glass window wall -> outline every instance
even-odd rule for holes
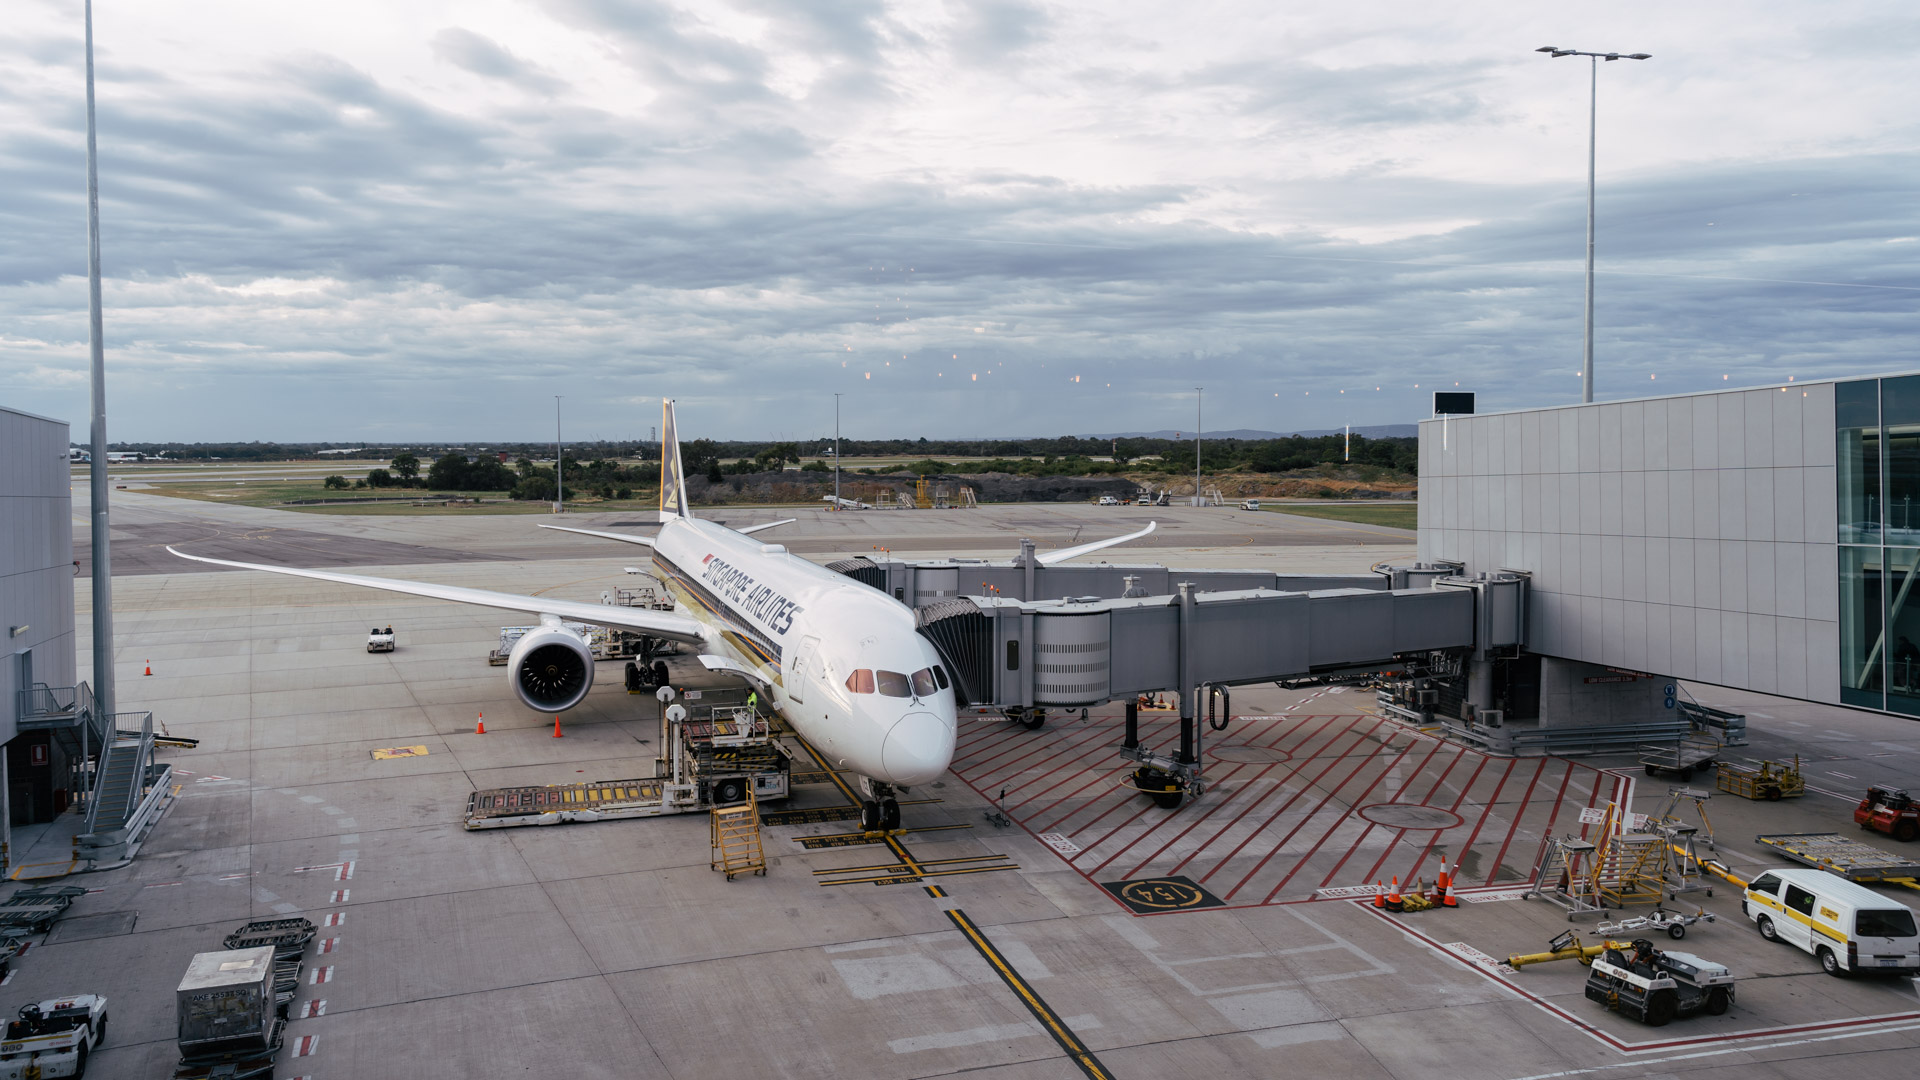
[[[1839,524],[1841,699],[1848,704],[1920,716],[1920,464],[1920,376],[1836,384],[1837,479]]]
[[[1837,464],[1839,543],[1880,544],[1880,447],[1879,384],[1876,379],[1863,382],[1843,383],[1836,385]]]

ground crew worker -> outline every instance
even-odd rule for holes
[[[751,715],[757,718],[758,714],[758,706],[757,691],[750,691],[747,701],[747,705]]]

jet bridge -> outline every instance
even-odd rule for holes
[[[1525,641],[1526,577],[1513,574],[1462,576],[1457,565],[1379,567],[1369,575],[1299,576],[1252,570],[1183,570],[1159,566],[1038,564],[1030,542],[1023,541],[1021,555],[1010,564],[958,559],[916,563],[859,558],[830,566],[915,606],[920,630],[947,662],[963,704],[1039,727],[1047,710],[1127,700],[1127,733],[1121,753],[1141,763],[1134,785],[1169,807],[1202,790],[1198,714],[1219,702],[1232,686],[1297,679],[1333,679],[1389,670],[1412,674],[1458,669],[1458,659],[1511,653]],[[1139,746],[1136,698],[1164,690],[1178,695],[1182,735],[1177,755],[1158,754]]]

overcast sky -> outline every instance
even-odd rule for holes
[[[562,393],[568,438],[646,438],[663,395],[679,398],[688,436],[810,438],[833,430],[833,393],[843,393],[843,431],[860,437],[1011,435],[1193,427],[1194,385],[1206,386],[1206,427],[1282,430],[1417,420],[1435,387],[1479,390],[1483,411],[1578,401],[1589,62],[1533,53],[1541,45],[1655,54],[1599,66],[1599,398],[1920,367],[1919,7],[1900,2],[1548,5],[1529,3],[1176,2],[488,0],[484,2],[101,0],[95,25],[110,434],[117,440],[365,440],[545,438]],[[0,76],[0,403],[87,425],[81,0],[7,0]]]

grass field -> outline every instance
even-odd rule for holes
[[[1268,504],[1263,508],[1283,513],[1325,519],[1340,520],[1411,530],[1417,529],[1417,504],[1403,503],[1382,505],[1348,504],[1319,505],[1292,503]]]

